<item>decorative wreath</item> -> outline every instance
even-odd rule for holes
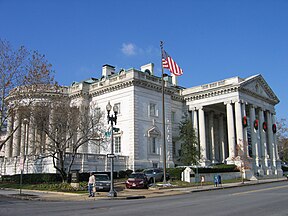
[[[248,123],[247,122],[247,117],[245,115],[243,118],[243,127],[247,127]]]
[[[273,123],[272,128],[273,133],[276,133],[277,132],[277,128],[275,123],[274,125]]]
[[[260,120],[256,119],[254,121],[254,127],[257,131],[259,126],[259,121]]]
[[[267,129],[267,123],[265,122],[264,121],[262,127],[263,125],[263,129],[266,133]]]

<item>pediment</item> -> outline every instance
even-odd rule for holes
[[[147,133],[149,137],[154,136],[160,136],[161,134],[161,133],[157,126],[154,126],[148,130]]]
[[[267,83],[261,75],[255,75],[257,76],[250,77],[241,82],[240,86],[241,90],[243,90],[252,94],[256,96],[270,100],[272,100],[275,104],[279,103],[279,100],[275,94]]]

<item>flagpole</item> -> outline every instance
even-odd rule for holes
[[[160,41],[161,55],[161,61],[162,79],[162,112],[163,130],[163,183],[166,184],[166,132],[165,127],[166,129],[165,122],[165,104],[164,100],[165,96],[165,89],[164,74],[164,70],[162,62],[163,45],[163,41]]]

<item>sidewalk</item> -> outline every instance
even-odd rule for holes
[[[163,196],[167,196],[183,194],[187,193],[214,190],[253,185],[258,184],[263,184],[272,182],[283,181],[287,181],[286,177],[275,179],[267,179],[251,181],[245,182],[244,184],[240,182],[234,183],[226,183],[218,187],[214,187],[214,185],[210,185],[191,187],[184,187],[179,188],[175,187],[164,187],[144,189],[125,189],[121,191],[117,192],[117,197],[113,198],[107,197],[108,192],[97,192],[95,197],[89,198],[88,194],[81,194],[58,192],[44,191],[26,190],[22,190],[22,194],[21,196],[18,189],[0,189],[0,196],[5,196],[17,198],[22,199],[32,200],[63,201],[83,201],[105,199],[135,199],[156,197]]]

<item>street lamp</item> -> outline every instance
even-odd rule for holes
[[[115,103],[113,107],[114,117],[112,113],[112,115],[110,115],[110,110],[111,112],[112,107],[110,103],[110,101],[109,100],[107,106],[106,104],[106,109],[108,114],[107,115],[108,124],[111,123],[111,154],[106,155],[111,159],[111,175],[110,173],[111,183],[110,190],[108,194],[108,197],[117,197],[117,193],[114,189],[114,179],[113,175],[114,167],[114,156],[115,158],[114,152],[113,127],[113,122],[116,126],[117,122],[117,120],[118,106],[115,105]]]

